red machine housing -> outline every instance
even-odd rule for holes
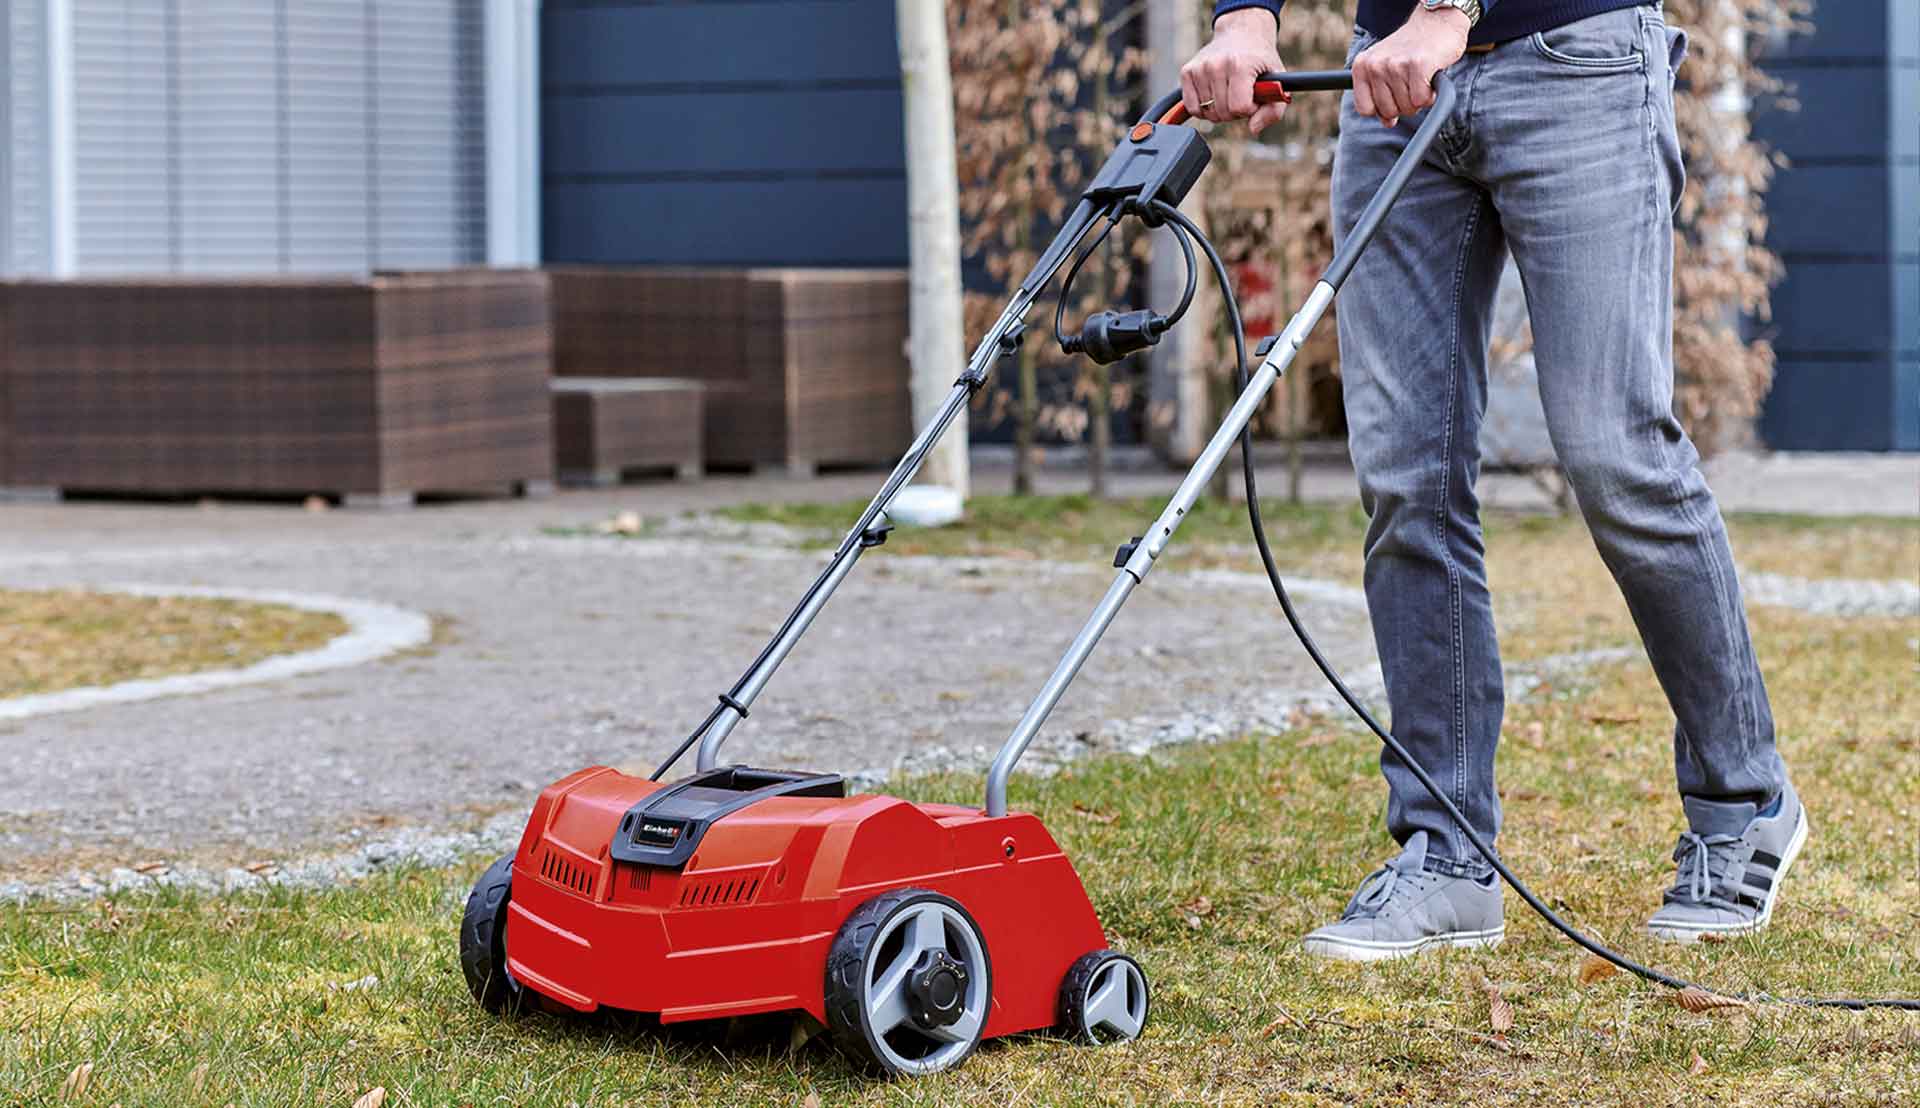
[[[991,970],[991,1007],[981,1035],[991,1037],[1053,1026],[1061,982],[1077,958],[1106,946],[1105,936],[1076,871],[1038,818],[1021,812],[996,818],[962,805],[916,804],[888,796],[768,797],[716,820],[681,869],[617,861],[608,851],[626,813],[663,785],[602,766],[583,769],[542,791],[514,857],[506,933],[506,967],[516,982],[554,1001],[586,1012],[602,1007],[658,1014],[663,1023],[799,1009],[825,1022],[824,990],[829,947],[845,919],[870,897],[905,886],[929,888],[963,904],[983,934]]]

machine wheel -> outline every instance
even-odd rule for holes
[[[467,901],[459,933],[460,962],[467,983],[475,999],[485,1011],[498,1014],[516,1014],[525,1000],[524,990],[512,980],[506,969],[506,925],[513,856],[508,854],[495,861],[478,879]]]
[[[825,996],[829,1025],[843,1051],[891,1076],[932,1074],[959,1064],[977,1047],[990,1006],[991,970],[984,941],[977,924],[958,902],[927,889],[907,888],[878,895],[855,910],[839,930],[829,952]]]
[[[1146,1023],[1151,1005],[1145,973],[1130,956],[1108,949],[1085,954],[1073,964],[1063,981],[1059,1000],[1060,1032],[1068,1038],[1094,1045],[1138,1038]]]

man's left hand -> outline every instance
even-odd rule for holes
[[[1432,9],[1416,8],[1402,27],[1355,58],[1353,65],[1355,107],[1361,115],[1376,117],[1389,127],[1431,105],[1435,98],[1431,83],[1434,76],[1463,57],[1471,24],[1465,13],[1453,8]]]

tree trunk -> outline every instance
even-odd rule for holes
[[[1105,499],[1108,494],[1107,470],[1111,436],[1110,415],[1111,367],[1089,360],[1087,364],[1089,433],[1088,440],[1089,494],[1096,500]],[[1118,284],[1113,254],[1109,249],[1102,254],[1099,267],[1098,302],[1103,308],[1110,304]],[[1104,120],[1110,118],[1109,74],[1102,72],[1094,74],[1093,110],[1097,118]],[[1110,33],[1107,29],[1095,27],[1094,35]]]
[[[903,91],[910,261],[909,358],[911,392],[916,429],[931,421],[965,367],[955,133],[945,5],[937,0],[896,0],[899,54]],[[921,472],[921,482],[950,488],[964,498],[969,492],[967,413],[963,410],[928,456]]]

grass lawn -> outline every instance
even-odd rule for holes
[[[0,590],[0,698],[180,674],[208,669],[245,667],[271,656],[317,648],[347,629],[339,616],[278,605],[195,597],[142,597],[75,590]]]
[[[1583,1103],[1912,1104],[1920,1095],[1920,1016],[1761,1007],[1692,1014],[1660,990],[1619,974],[1581,983],[1581,956],[1509,895],[1505,946],[1368,968],[1314,962],[1298,952],[1297,936],[1337,911],[1362,873],[1387,852],[1373,741],[1333,719],[1307,720],[1285,733],[1081,764],[1050,780],[1015,777],[1013,803],[1041,813],[1075,859],[1113,942],[1140,957],[1155,987],[1154,1018],[1141,1042],[1093,1051],[1036,1036],[989,1044],[955,1073],[895,1085],[862,1081],[820,1040],[795,1045],[792,1022],[779,1017],[664,1032],[623,1018],[486,1017],[470,1001],[453,954],[460,900],[479,867],[393,874],[332,892],[146,896],[91,904],[0,906],[0,1102],[56,1102],[76,1067],[92,1064],[79,1104],[350,1104],[377,1085],[390,1105],[574,1104]],[[1724,988],[1793,993],[1920,994],[1920,627],[1905,619],[1838,619],[1756,608],[1753,619],[1784,745],[1815,829],[1769,932],[1685,949],[1656,944],[1638,932],[1668,879],[1680,815],[1671,791],[1670,717],[1643,662],[1609,665],[1511,706],[1501,756],[1506,858],[1564,913],[1636,957]],[[1492,564],[1509,651],[1525,657],[1572,644],[1631,641],[1631,626],[1576,523],[1502,518],[1491,529]],[[1734,530],[1744,565],[1804,575],[1913,578],[1920,529],[1905,523],[1739,519]],[[988,501],[965,530],[897,536],[882,552],[1020,549],[1094,556],[1152,516],[1142,505],[1029,511]],[[1281,562],[1351,580],[1357,521],[1343,511],[1287,512]],[[974,802],[981,782],[971,775],[898,781],[909,797]],[[1241,541],[1230,509],[1194,520],[1199,543]],[[1181,558],[1239,565],[1239,552],[1187,548]],[[1492,994],[1512,1009],[1512,1029],[1495,1035]]]

